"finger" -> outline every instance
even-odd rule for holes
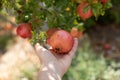
[[[36,52],[38,56],[41,61],[41,62],[46,63],[52,60],[54,60],[54,57],[51,52],[39,45],[39,44],[38,42],[35,46],[36,50]]]
[[[78,45],[78,39],[76,38],[74,38],[74,43],[73,47],[69,53],[70,57],[72,58],[74,55],[77,49]]]
[[[61,62],[63,66],[65,66],[64,70],[65,68],[65,72],[71,64],[72,59],[77,49],[78,45],[78,39],[76,38],[74,38],[74,43],[72,48],[70,52],[61,59],[60,58],[60,62]]]

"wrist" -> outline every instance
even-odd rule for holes
[[[47,64],[42,65],[38,76],[39,78],[38,80],[42,80],[43,79],[43,80],[61,80],[62,77],[62,75],[58,64],[54,62],[52,62]],[[41,77],[44,77],[41,79]],[[44,79],[43,78],[44,78]]]

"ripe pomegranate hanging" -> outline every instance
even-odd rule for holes
[[[51,28],[46,31],[48,37],[52,36],[52,34],[58,30],[61,30],[58,28]]]
[[[32,28],[32,27],[30,23],[22,23],[18,25],[17,30],[16,29],[17,35],[18,35],[23,38],[31,38],[32,36],[32,32],[31,34]]]
[[[62,54],[66,54],[67,53],[71,50],[73,46],[74,40],[70,33],[64,30],[60,30],[56,31],[53,35],[52,33],[52,36],[47,39],[47,44],[48,44],[53,48],[51,50],[56,53]]]
[[[88,4],[90,3],[84,2],[80,4],[77,8],[77,12],[78,14],[82,19],[82,20],[86,21],[85,20],[93,16],[92,9],[92,7]],[[87,7],[88,7],[88,10],[87,11],[83,10]]]

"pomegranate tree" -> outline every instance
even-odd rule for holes
[[[110,0],[69,0],[71,1],[65,0],[24,0],[13,0],[15,1],[9,0],[2,0],[0,7],[1,14],[6,15],[15,15],[16,19],[17,22],[15,23],[19,24],[16,31],[19,37],[31,39],[28,41],[31,41],[32,44],[40,43],[42,45],[47,39],[47,45],[48,43],[51,47],[52,45],[53,51],[54,51],[58,53],[66,53],[70,51],[73,44],[73,39],[74,37],[79,38],[81,37],[83,31],[85,30],[84,23],[90,20],[92,16],[92,19],[96,18],[96,21],[98,17],[105,14],[105,10],[111,7]],[[83,23],[82,25],[83,27],[80,26],[81,23]],[[48,24],[45,26],[43,25]],[[102,4],[105,3],[107,4]]]

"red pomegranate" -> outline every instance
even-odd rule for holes
[[[105,4],[110,0],[102,0],[102,3]]]
[[[32,28],[32,27],[30,23],[22,23],[18,25],[17,30],[16,29],[17,35],[18,35],[23,38],[31,38],[32,36],[32,32],[31,34]]]
[[[85,2],[81,3],[77,8],[77,12],[78,14],[82,19],[82,20],[86,21],[85,20],[93,16],[92,9],[92,8],[89,3]],[[84,11],[84,9],[88,6],[89,7],[87,11]]]
[[[47,44],[48,44],[53,48],[51,50],[56,53],[62,54],[66,54],[67,53],[71,50],[72,46],[73,46],[74,40],[70,33],[64,30],[59,30],[55,32],[51,37],[47,39]]]
[[[46,31],[48,37],[52,36],[52,34],[58,30],[61,30],[58,28],[51,28]]]

